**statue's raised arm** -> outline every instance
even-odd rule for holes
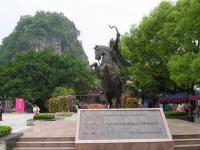
[[[110,26],[110,25],[108,26],[112,29],[113,28],[115,28],[116,32],[117,32],[116,39],[115,41],[113,38],[111,39],[109,45],[110,43],[110,48],[112,48],[112,50],[118,52],[116,53],[120,53],[120,34],[116,26]]]
[[[130,66],[132,65],[122,56],[120,50],[121,52],[120,38],[120,34],[116,26],[110,26],[110,25],[108,26],[112,29],[113,28],[115,28],[117,33],[116,38],[116,40],[112,39],[111,39],[109,44],[111,51],[112,54],[114,58],[113,58],[119,67],[123,67],[121,66],[125,67]]]

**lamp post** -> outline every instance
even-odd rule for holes
[[[196,103],[196,107],[195,110],[196,114],[195,115],[197,121],[198,119],[198,114],[199,110],[198,101],[200,100],[196,100],[195,103]],[[199,93],[199,88],[196,87],[198,86],[194,86],[195,95],[198,91]]]
[[[3,106],[2,101],[0,101],[0,121],[2,121]]]

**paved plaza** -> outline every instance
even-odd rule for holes
[[[70,117],[66,117],[66,118],[62,120],[52,121],[47,121],[45,122],[32,127],[33,126],[26,126],[27,120],[33,118],[33,114],[29,113],[21,113],[23,114],[15,113],[4,113],[3,116],[3,121],[0,122],[1,125],[6,125],[11,126],[13,130],[11,131],[14,133],[19,131],[24,133],[23,137],[47,137],[45,136],[53,137],[64,136],[62,137],[69,136],[75,136],[76,126],[76,122],[77,114],[75,114]],[[198,123],[193,123],[186,121],[175,119],[167,119],[168,125],[170,129],[172,135],[193,134],[200,134],[200,124]]]
[[[3,121],[0,121],[0,125],[6,125],[11,127],[12,129],[12,133],[18,132],[25,129],[30,128],[30,126],[27,126],[27,121],[28,119],[32,119],[33,118],[33,114],[31,113],[3,113]]]
[[[23,131],[24,135],[22,136],[27,137],[47,137],[45,136],[55,137],[62,136],[60,137],[71,136],[75,136],[76,126],[76,121],[77,115],[75,114],[70,117],[65,118],[65,120],[51,121],[43,123],[40,124],[31,128],[27,129]],[[170,129],[172,135],[194,134],[200,134],[200,127],[199,123],[193,123],[186,121],[175,119],[167,119],[168,125]]]
[[[200,124],[198,123],[194,123],[187,121],[185,121],[177,119],[167,119],[168,125],[170,129],[172,135],[183,135],[196,134],[200,134]]]

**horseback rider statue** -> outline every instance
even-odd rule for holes
[[[120,34],[115,26],[108,26],[111,28],[115,28],[117,33],[116,40],[112,39],[110,40],[109,47],[101,45],[96,45],[94,49],[95,49],[95,59],[99,61],[100,62],[99,65],[96,62],[91,65],[92,69],[94,67],[97,76],[100,80],[101,86],[105,94],[107,100],[109,104],[109,108],[112,108],[113,103],[112,102],[112,98],[117,98],[116,105],[117,108],[121,108],[121,95],[123,90],[123,86],[125,83],[125,81],[121,73],[121,67],[126,67],[130,66],[130,63],[124,58],[123,57],[120,52]]]

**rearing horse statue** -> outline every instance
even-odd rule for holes
[[[109,45],[109,47],[101,45],[96,45],[94,49],[95,49],[95,59],[102,63],[99,64],[99,66],[96,62],[91,65],[91,67],[94,67],[97,77],[100,79],[101,85],[102,88],[105,94],[107,100],[109,104],[109,108],[112,108],[113,103],[112,102],[112,98],[116,98],[117,99],[116,103],[116,107],[119,108],[121,108],[121,96],[123,89],[123,85],[125,82],[125,81],[121,73],[121,67],[126,66],[130,66],[129,62],[124,59],[120,53],[120,35],[116,27],[114,25],[113,27],[109,27],[111,28],[115,27],[117,34],[116,40],[111,39]]]

